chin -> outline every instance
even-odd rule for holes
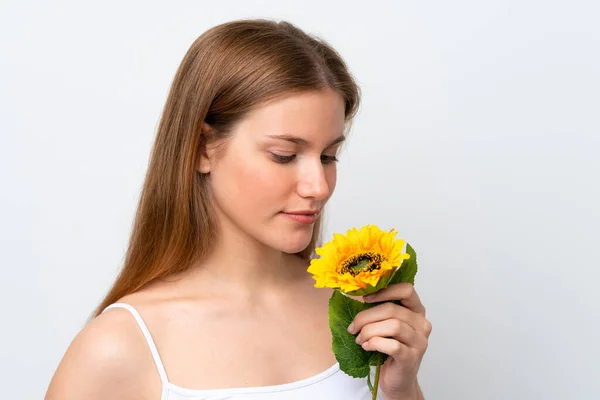
[[[286,237],[279,237],[267,243],[269,246],[285,253],[292,254],[300,252],[304,250],[309,244],[312,238],[312,227],[310,232],[302,233],[299,232],[291,233]]]
[[[310,242],[310,237],[309,239],[300,243],[287,243],[279,245],[277,245],[273,247],[285,253],[292,254],[298,253],[304,250],[308,246]]]

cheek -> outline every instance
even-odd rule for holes
[[[253,210],[260,208],[274,208],[281,207],[283,203],[278,204],[273,202],[280,199],[283,201],[289,196],[290,190],[293,190],[293,179],[291,175],[291,169],[286,169],[258,154],[253,157],[243,157],[227,160],[226,171],[220,171],[218,178],[214,183],[221,194],[221,198],[229,202],[238,209]]]
[[[276,197],[281,191],[282,187],[285,187],[285,178],[278,169],[261,160],[252,164],[248,163],[240,166],[238,173],[238,179],[240,190],[244,192],[247,196],[259,199],[262,198]]]

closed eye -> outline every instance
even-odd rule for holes
[[[273,158],[275,162],[281,163],[283,164],[288,163],[292,161],[296,158],[296,155],[285,156],[276,154],[275,153],[271,153]]]
[[[324,164],[328,164],[336,162],[338,162],[338,158],[336,156],[332,156],[322,155],[321,158],[321,162]]]
[[[281,155],[275,153],[271,153],[273,160],[278,163],[284,164],[289,163],[295,160],[297,156],[296,154],[287,156]],[[335,156],[322,155],[321,158],[321,162],[324,164],[332,164],[330,163],[338,162],[338,158]]]

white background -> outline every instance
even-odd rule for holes
[[[107,290],[121,265],[156,126],[174,73],[188,47],[205,29],[232,19],[251,17],[286,19],[330,42],[345,58],[364,92],[362,107],[341,160],[338,187],[328,210],[327,234],[370,223],[397,230],[418,252],[420,269],[415,282],[434,328],[419,377],[427,400],[600,399],[600,233],[600,6],[594,1],[349,1],[85,2],[13,1],[0,5],[0,267],[0,376],[3,399],[42,399],[50,378],[68,345]]]

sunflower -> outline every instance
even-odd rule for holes
[[[358,230],[354,228],[347,231],[346,235],[334,234],[334,238],[315,251],[321,257],[312,259],[307,271],[312,274],[316,282],[315,287],[320,288],[328,287],[340,290],[346,294],[360,296],[372,293],[386,287],[392,275],[405,260],[410,258],[409,254],[403,252],[405,241],[401,239],[394,239],[397,232],[394,228],[387,232],[381,231],[376,225],[367,225]]]

